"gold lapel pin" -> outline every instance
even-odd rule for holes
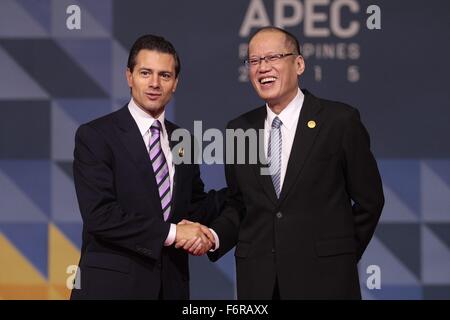
[[[182,146],[178,151],[178,153],[179,157],[183,157],[184,155],[184,149]]]
[[[309,122],[308,120],[307,126],[312,129],[316,127],[316,122],[312,120],[310,120]]]

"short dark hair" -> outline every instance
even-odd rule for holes
[[[300,47],[298,39],[291,33],[281,28],[276,27],[272,26],[267,26],[259,29],[251,36],[248,42],[249,44],[251,41],[258,33],[263,32],[271,31],[276,32],[280,32],[286,36],[286,42],[293,47],[295,51],[294,53],[301,55]]]
[[[181,67],[180,59],[173,45],[163,37],[149,34],[140,37],[135,41],[130,51],[128,59],[127,66],[130,70],[132,72],[136,64],[136,57],[140,51],[144,49],[149,50],[158,51],[156,52],[171,54],[175,61],[175,77],[178,77]]]

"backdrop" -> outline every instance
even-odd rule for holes
[[[301,86],[324,98],[343,101],[358,108],[372,138],[372,147],[382,175],[386,199],[385,209],[375,235],[359,265],[363,297],[367,299],[417,299],[450,298],[450,149],[448,145],[450,112],[448,83],[450,48],[448,37],[450,30],[450,3],[445,0],[374,1],[356,0],[281,0],[197,1],[41,0],[0,0],[0,299],[66,299],[70,293],[65,284],[71,273],[70,265],[77,265],[81,238],[81,223],[71,172],[75,130],[81,124],[117,109],[130,99],[124,75],[129,47],[138,36],[145,33],[160,34],[170,40],[178,50],[182,61],[180,81],[175,97],[167,111],[167,118],[192,130],[194,120],[203,120],[203,128],[223,128],[228,120],[262,104],[251,88],[243,63],[248,37],[256,28],[270,24],[282,26],[299,37],[306,62],[306,71],[300,82]],[[232,251],[215,265],[203,257],[191,257],[191,296],[195,299],[233,299],[235,295],[234,256]],[[223,167],[202,165],[202,176],[209,189],[224,187]],[[381,277],[380,287],[366,286],[374,271]]]

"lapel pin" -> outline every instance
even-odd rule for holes
[[[182,146],[178,151],[178,153],[179,157],[183,157],[184,155],[184,149]]]
[[[310,120],[309,122],[308,120],[307,126],[312,129],[316,127],[316,122],[312,120]]]

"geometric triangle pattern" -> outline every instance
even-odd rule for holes
[[[38,206],[42,213],[46,213],[50,212],[50,170],[51,162],[47,160],[5,160],[0,162],[0,169],[5,175],[9,177],[10,181],[14,181],[15,184],[25,196]]]
[[[376,237],[396,256],[399,261],[419,279],[420,279],[421,270],[420,259],[420,251],[416,249],[420,248],[420,225],[413,223],[384,223],[379,225],[376,231]],[[408,236],[399,237],[399,235],[406,235]]]
[[[384,244],[378,237],[374,237],[362,258],[359,264],[359,271],[361,288],[362,287],[368,288],[367,281],[370,280],[370,275],[374,272],[373,267],[375,266],[379,268],[381,277],[380,282],[382,291],[386,290],[385,285],[406,286],[413,286],[420,285],[420,279],[400,260],[396,256],[389,247]],[[377,290],[371,290],[369,291],[377,292]]]
[[[58,39],[58,44],[73,61],[76,61],[80,68],[90,76],[96,83],[99,86],[106,92],[111,92],[111,42],[107,39]],[[100,55],[101,59],[98,58]]]
[[[47,33],[50,33],[51,27],[51,21],[50,17],[51,13],[51,0],[41,0],[37,1],[23,0],[16,0],[17,3],[21,5],[24,10],[30,15],[32,16],[34,20],[40,24],[44,28]]]
[[[447,241],[446,237],[441,234],[444,229],[440,229],[437,233],[436,225],[432,226],[422,225],[422,234],[421,245],[422,249],[421,256],[421,262],[423,271],[422,278],[423,283],[429,285],[450,285],[450,249],[447,243],[444,243]]]
[[[29,198],[27,194],[7,175],[0,169],[0,190],[2,190],[2,200],[0,203],[0,223],[5,222],[44,222],[48,220],[48,212],[43,212],[33,200]],[[0,161],[1,164],[4,161]]]
[[[383,214],[380,219],[381,222],[402,222],[406,223],[411,222],[418,222],[419,218],[411,209],[405,202],[408,201],[398,196],[398,195],[388,184],[384,184],[383,188],[385,197],[385,201],[384,212],[388,212],[390,214]]]
[[[47,273],[48,251],[47,253],[48,245],[48,237],[47,230],[48,226],[47,223],[9,223],[7,224],[2,224],[2,230],[4,234],[17,250],[21,252],[36,270],[46,279],[48,275]],[[33,246],[29,246],[29,240],[33,238]]]
[[[26,99],[46,99],[50,97],[37,82],[18,64],[13,60],[5,50],[0,47],[0,70],[4,73],[9,75],[8,81],[2,82],[0,89],[0,99],[4,100],[17,98]]]
[[[426,225],[429,229],[431,231],[435,234],[436,237],[450,249],[450,223],[427,223]]]
[[[79,64],[63,51],[59,45],[53,39],[0,39],[0,46],[24,69],[53,97],[64,98],[103,98],[107,96],[105,90],[98,85],[79,65]],[[28,58],[31,52],[36,56],[44,56],[48,59],[42,60],[37,65],[33,59]]]
[[[4,299],[68,299],[71,291],[66,287],[67,280],[71,274],[67,268],[78,264],[80,255],[78,247],[71,242],[54,224],[16,224],[2,225],[0,236],[0,261],[2,261],[2,271],[0,275],[0,296]],[[33,239],[34,245],[30,246],[27,242],[27,236]],[[38,265],[40,261],[45,261],[45,265]]]
[[[385,185],[392,194],[393,192],[400,203],[409,208],[409,212],[419,217],[420,211],[420,162],[415,160],[380,160],[378,164],[384,187]]]
[[[16,0],[2,0],[0,3],[0,38],[18,38],[22,37],[33,38],[40,38],[48,36],[48,30],[46,30],[34,15],[30,14],[29,10],[24,9]],[[14,27],[6,25],[5,21],[15,21]]]
[[[426,222],[450,222],[450,161],[446,160],[428,160],[421,163],[421,197],[423,217]]]
[[[52,167],[52,192],[53,196],[52,201],[52,208],[51,213],[52,221],[59,223],[60,222],[81,222],[81,216],[79,213],[74,184],[72,178],[67,175],[67,172],[63,171],[60,166],[55,163]]]

